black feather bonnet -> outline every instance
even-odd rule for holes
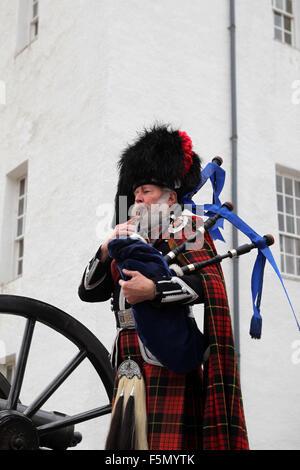
[[[134,204],[134,190],[139,186],[146,184],[153,184],[172,189],[176,191],[179,204],[186,194],[192,193],[194,189],[201,181],[201,162],[200,158],[192,149],[192,141],[186,133],[181,131],[170,129],[170,126],[164,125],[154,125],[153,127],[138,134],[138,139],[124,150],[118,163],[119,177],[117,192],[115,198],[115,213],[113,225],[119,224],[128,220],[128,212],[123,214],[124,210],[119,215],[119,209],[121,201],[120,197],[123,196],[127,197],[127,208]]]

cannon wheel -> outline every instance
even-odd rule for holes
[[[6,433],[5,440],[9,436],[10,441],[6,444],[8,449],[13,448],[29,448],[38,449],[43,436],[58,430],[62,430],[94,418],[110,413],[114,375],[109,360],[109,355],[107,350],[91,331],[67,313],[51,305],[35,299],[20,296],[0,294],[0,314],[9,314],[24,317],[26,321],[21,345],[11,386],[8,383],[4,377],[0,377],[0,398],[5,398],[4,406],[0,407],[0,444],[3,440],[2,432]],[[41,323],[61,334],[78,347],[78,352],[74,357],[29,406],[19,409],[19,399],[36,321]],[[35,415],[40,412],[42,406],[84,359],[89,360],[103,384],[108,397],[109,404],[71,416],[60,415],[63,417],[38,426],[34,425]],[[17,427],[21,422],[22,433]],[[26,438],[27,430],[31,437]],[[22,443],[20,435],[24,438]],[[14,437],[14,429],[17,433]]]

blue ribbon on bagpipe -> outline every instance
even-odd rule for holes
[[[182,201],[185,207],[189,206],[194,214],[199,213],[198,207],[192,199],[192,198],[204,185],[209,179],[212,185],[213,193],[213,203],[218,206],[222,206],[219,198],[221,193],[224,186],[226,173],[224,169],[215,162],[209,162],[201,172],[201,181],[199,185],[194,189],[192,193],[185,195]],[[214,240],[218,239],[224,242],[225,241],[220,231],[221,227],[223,230],[224,219],[221,217],[209,231],[210,234]]]
[[[257,233],[238,216],[233,211],[229,211],[225,206],[222,206],[219,198],[225,182],[225,172],[215,161],[207,164],[202,173],[202,177],[201,182],[195,190],[184,197],[184,203],[192,206],[194,214],[197,212],[197,205],[191,199],[202,186],[206,183],[208,179],[211,181],[213,192],[213,204],[204,204],[204,215],[210,217],[216,214],[222,215],[218,222],[208,231],[214,240],[218,239],[222,241],[225,241],[218,228],[223,228],[224,219],[228,220],[237,228],[241,231],[257,246],[258,252],[254,266],[251,279],[251,286],[253,310],[253,314],[250,326],[250,336],[257,339],[261,338],[262,320],[260,310],[263,282],[264,271],[266,260],[268,260],[276,273],[280,281],[294,316],[299,332],[300,326],[277,265],[269,248],[266,243],[266,240]]]

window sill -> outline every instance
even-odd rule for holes
[[[23,274],[22,274],[10,280],[0,283],[0,294],[4,294],[10,286],[19,281],[23,278]]]
[[[300,276],[298,276],[290,274],[281,273],[283,279],[291,280],[295,281],[300,282]]]
[[[278,44],[283,45],[281,46],[292,48],[290,49],[297,50],[299,53],[300,51],[300,47],[299,45],[289,44],[285,42],[280,41],[279,39],[273,38],[273,41]]]

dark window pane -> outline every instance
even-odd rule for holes
[[[25,191],[25,179],[21,179],[23,180],[20,180],[19,190],[19,194],[20,196],[24,195]]]
[[[291,19],[288,17],[284,16],[284,29],[289,32],[291,32]]]
[[[292,2],[292,0],[286,0],[286,11],[291,14],[293,13]]]
[[[277,192],[278,192],[282,193],[283,191],[282,176],[278,175],[276,175],[276,186]],[[300,186],[299,189],[300,191]]]
[[[17,228],[17,236],[18,236],[22,235],[23,231],[23,218],[19,218],[21,219],[18,219]]]
[[[276,28],[275,27],[274,34],[275,39],[282,41],[282,31],[280,29]]]
[[[294,254],[294,239],[289,237],[285,237],[285,252],[290,254]]]
[[[24,198],[20,198],[22,199],[19,199],[18,211],[18,215],[23,215],[24,211]]]
[[[281,271],[284,272],[285,272],[285,269],[284,256],[285,255],[281,254]]]
[[[286,213],[290,214],[294,214],[294,209],[293,198],[287,197],[285,198],[286,212]]]
[[[275,26],[277,26],[281,27],[282,25],[282,15],[276,12],[274,12],[274,22]]]
[[[24,249],[24,242],[25,241],[21,240],[19,242],[19,258],[22,258],[23,257]]]
[[[277,195],[277,208],[279,212],[283,212],[283,197],[281,195]]]
[[[18,273],[16,274],[21,275],[23,271],[23,262],[24,261],[20,260],[18,262]]]
[[[295,233],[295,229],[294,218],[290,216],[286,216],[286,231],[289,233]]]
[[[295,181],[295,193],[296,197],[299,197],[300,199],[300,181]]]
[[[289,195],[293,195],[293,180],[289,178],[286,177],[284,178],[285,182],[285,193]]]
[[[280,251],[283,252],[284,250],[284,236],[282,235],[280,235]]]
[[[285,257],[286,263],[286,272],[289,274],[295,274],[295,268],[294,257],[286,255],[288,256]]]
[[[282,214],[278,214],[278,222],[279,230],[281,231],[285,231],[284,226],[284,216]]]
[[[296,199],[295,201],[296,209],[296,215],[300,216],[300,200]]]
[[[296,251],[296,255],[300,256],[300,241],[299,239],[295,239]]]
[[[285,42],[286,43],[290,45],[292,44],[291,34],[290,33],[286,33],[284,34]]]
[[[296,273],[299,277],[300,273],[300,258],[296,258]]]
[[[296,219],[297,223],[297,234],[300,235],[300,219],[298,218]]]

